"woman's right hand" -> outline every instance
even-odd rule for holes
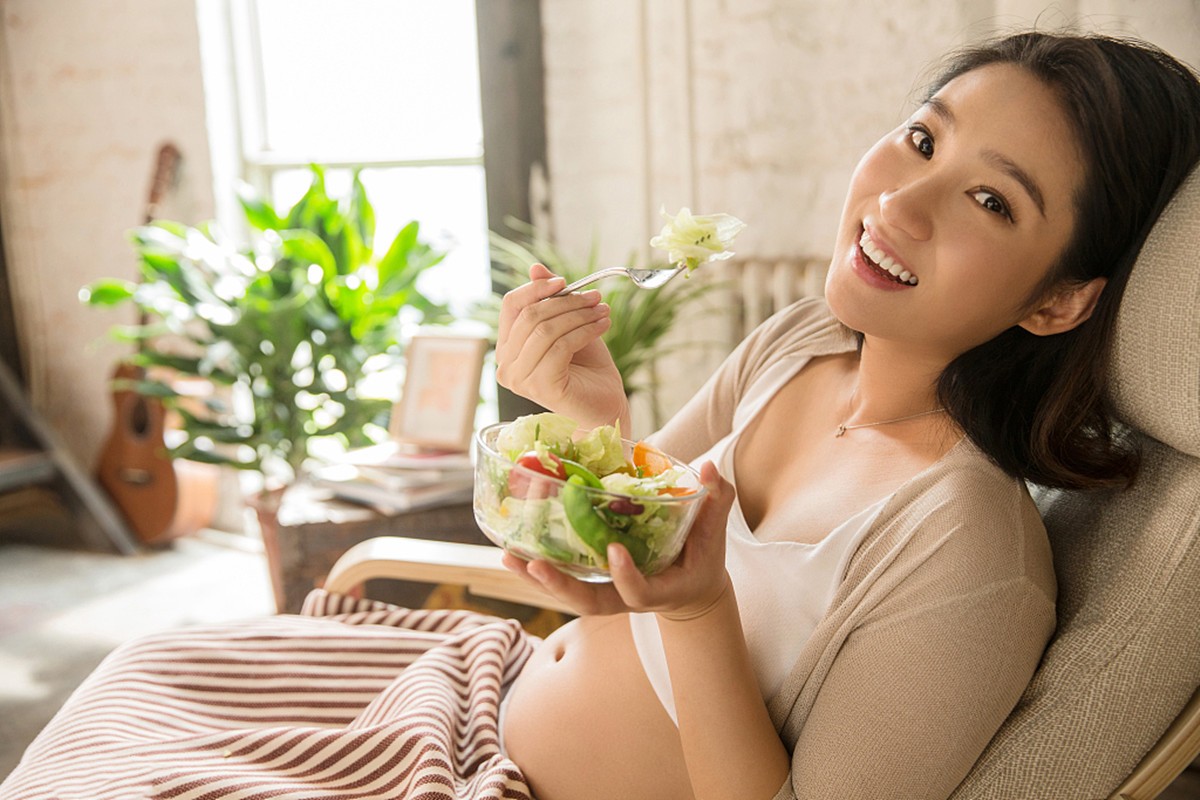
[[[496,352],[496,382],[517,394],[532,400],[547,409],[570,417],[588,428],[621,420],[623,435],[629,435],[629,411],[622,381],[611,355],[600,337],[611,325],[608,306],[600,301],[600,293],[595,290],[549,298],[564,287],[566,281],[539,263],[530,268],[530,282],[507,293],[502,303]]]

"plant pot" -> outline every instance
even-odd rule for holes
[[[277,612],[283,611],[286,606],[286,599],[283,572],[278,537],[278,515],[288,486],[267,488],[246,499],[247,505],[254,510],[258,523],[266,557],[271,586]]]

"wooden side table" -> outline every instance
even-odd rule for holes
[[[320,585],[337,558],[354,544],[372,537],[389,535],[488,545],[492,544],[477,527],[470,502],[388,515],[367,507],[335,499],[327,490],[298,485],[288,490],[280,507],[274,532],[265,525],[262,533],[278,612],[297,613],[307,594]],[[368,588],[368,597],[413,608],[421,607],[434,586],[380,582]]]

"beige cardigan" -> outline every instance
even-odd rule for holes
[[[773,800],[880,798],[946,798],[952,793],[1016,703],[1036,667],[1055,626],[1055,580],[1045,528],[1023,482],[1007,476],[965,437],[940,460],[902,486],[888,502],[856,553],[826,615],[805,646],[782,690],[768,701],[769,712],[792,757],[791,776]],[[731,431],[737,406],[755,402],[766,376],[793,359],[854,350],[854,335],[834,318],[822,300],[805,299],[779,312],[750,334],[690,402],[650,439],[661,449],[687,461],[699,456]]]

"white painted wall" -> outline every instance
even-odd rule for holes
[[[212,216],[213,203],[194,0],[0,0],[0,210],[23,358],[33,401],[85,466],[92,465],[109,425],[107,380],[115,360],[126,351],[104,339],[114,321],[133,322],[132,310],[123,316],[80,306],[78,288],[98,277],[136,278],[136,264],[125,232],[143,221],[157,149],[165,138],[174,140],[186,158],[178,193],[162,208],[162,215],[194,222]]]
[[[924,84],[919,80],[947,50],[997,31],[1028,27],[1057,28],[1079,19],[1082,29],[1143,36],[1193,64],[1200,64],[1200,3],[1195,0],[1084,0],[1050,3],[1039,0],[959,0],[955,2],[862,0],[543,0],[551,209],[554,231],[562,246],[583,254],[593,236],[600,238],[602,257],[620,260],[633,249],[643,248],[660,226],[657,207],[690,206],[694,211],[734,213],[750,225],[737,242],[738,255],[761,257],[819,256],[828,254],[850,174],[859,157],[877,138],[907,117]],[[700,349],[661,366],[661,406],[668,416],[700,386],[724,354]],[[699,314],[678,332],[677,341],[704,340],[714,327],[711,315]],[[635,434],[652,428],[645,402],[635,407]]]

